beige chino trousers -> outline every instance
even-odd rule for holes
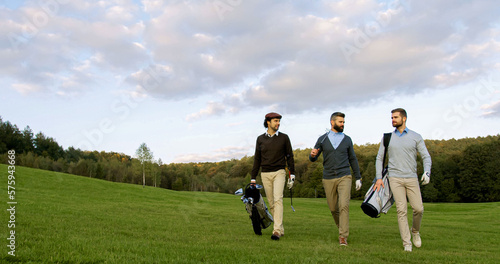
[[[279,171],[267,172],[261,172],[260,175],[262,178],[262,183],[266,192],[267,201],[269,202],[269,210],[271,211],[271,215],[273,215],[274,224],[273,233],[276,232],[281,235],[285,235],[285,230],[283,227],[283,190],[285,187],[286,174],[285,170],[277,170]]]
[[[396,204],[398,220],[398,224],[402,241],[403,241],[403,246],[408,246],[412,245],[407,215],[407,203],[409,202],[413,210],[412,231],[410,232],[415,233],[419,232],[424,209],[419,185],[418,178],[405,178],[389,177],[389,184]]]
[[[283,218],[283,192],[286,179],[286,173],[284,169],[273,172],[261,172],[261,176],[267,199],[269,204],[269,208],[271,213],[273,217],[274,223],[273,233],[276,232],[281,235],[284,235]]]
[[[332,215],[337,226],[339,230],[339,236],[345,238],[349,237],[349,204],[351,196],[352,177],[351,175],[347,175],[340,178],[330,179],[323,179],[323,183],[325,191],[327,202]]]

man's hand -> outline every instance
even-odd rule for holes
[[[356,191],[359,191],[361,189],[362,185],[361,179],[357,179],[355,185],[356,183]]]
[[[421,178],[421,184],[424,185],[428,184],[430,181],[430,173],[428,172],[424,172],[424,173]]]
[[[315,158],[318,154],[320,150],[321,149],[312,149],[310,154],[311,156],[311,157]]]
[[[373,188],[373,190],[376,190],[378,192],[380,190],[380,186],[383,186],[381,187],[385,188],[385,186],[382,179],[377,179],[377,180]]]
[[[256,180],[255,179],[251,179],[251,180],[250,184],[255,186],[256,184]]]
[[[290,174],[290,176],[288,180],[287,186],[290,190],[292,188],[295,180],[295,176],[294,174]]]

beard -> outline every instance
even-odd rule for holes
[[[335,124],[334,125],[334,129],[339,132],[343,132],[343,130],[344,128],[339,126]]]
[[[391,124],[394,126],[392,127],[398,128],[402,126],[404,124],[402,122],[398,123],[399,122],[395,122]]]
[[[276,126],[269,126],[269,128],[275,132],[278,131],[279,127],[279,125],[274,125]]]

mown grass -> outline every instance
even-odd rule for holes
[[[278,241],[272,241],[270,237],[272,229],[266,229],[263,236],[254,236],[247,212],[238,197],[228,194],[189,192],[178,192],[156,188],[110,182],[66,174],[20,167],[16,167],[16,257],[8,256],[7,239],[8,235],[7,192],[7,166],[0,164],[0,196],[3,206],[0,222],[3,245],[0,262],[39,263],[331,263],[335,262],[354,263],[500,263],[500,203],[474,204],[426,204],[421,233],[424,246],[410,253],[404,252],[398,230],[395,207],[379,219],[372,219],[362,213],[359,201],[351,201],[349,247],[338,246],[338,231],[328,210],[325,199],[293,199],[296,212],[292,212],[289,199],[285,199],[284,223],[286,235]]]

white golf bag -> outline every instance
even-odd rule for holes
[[[392,193],[390,189],[388,177],[384,175],[382,179],[385,187],[380,186],[379,191],[373,190],[374,185],[373,183],[365,195],[365,198],[361,206],[364,213],[373,218],[379,218],[381,213],[386,214],[391,207],[393,205],[394,201]]]
[[[364,213],[373,218],[379,218],[381,213],[386,214],[394,202],[393,196],[389,185],[389,181],[387,176],[388,170],[388,166],[383,167],[382,174],[382,178],[384,187],[380,186],[379,192],[373,190],[375,184],[375,180],[371,187],[368,189],[361,207]],[[385,133],[383,138],[384,152],[382,167],[385,162],[388,148],[390,141],[391,133]]]

